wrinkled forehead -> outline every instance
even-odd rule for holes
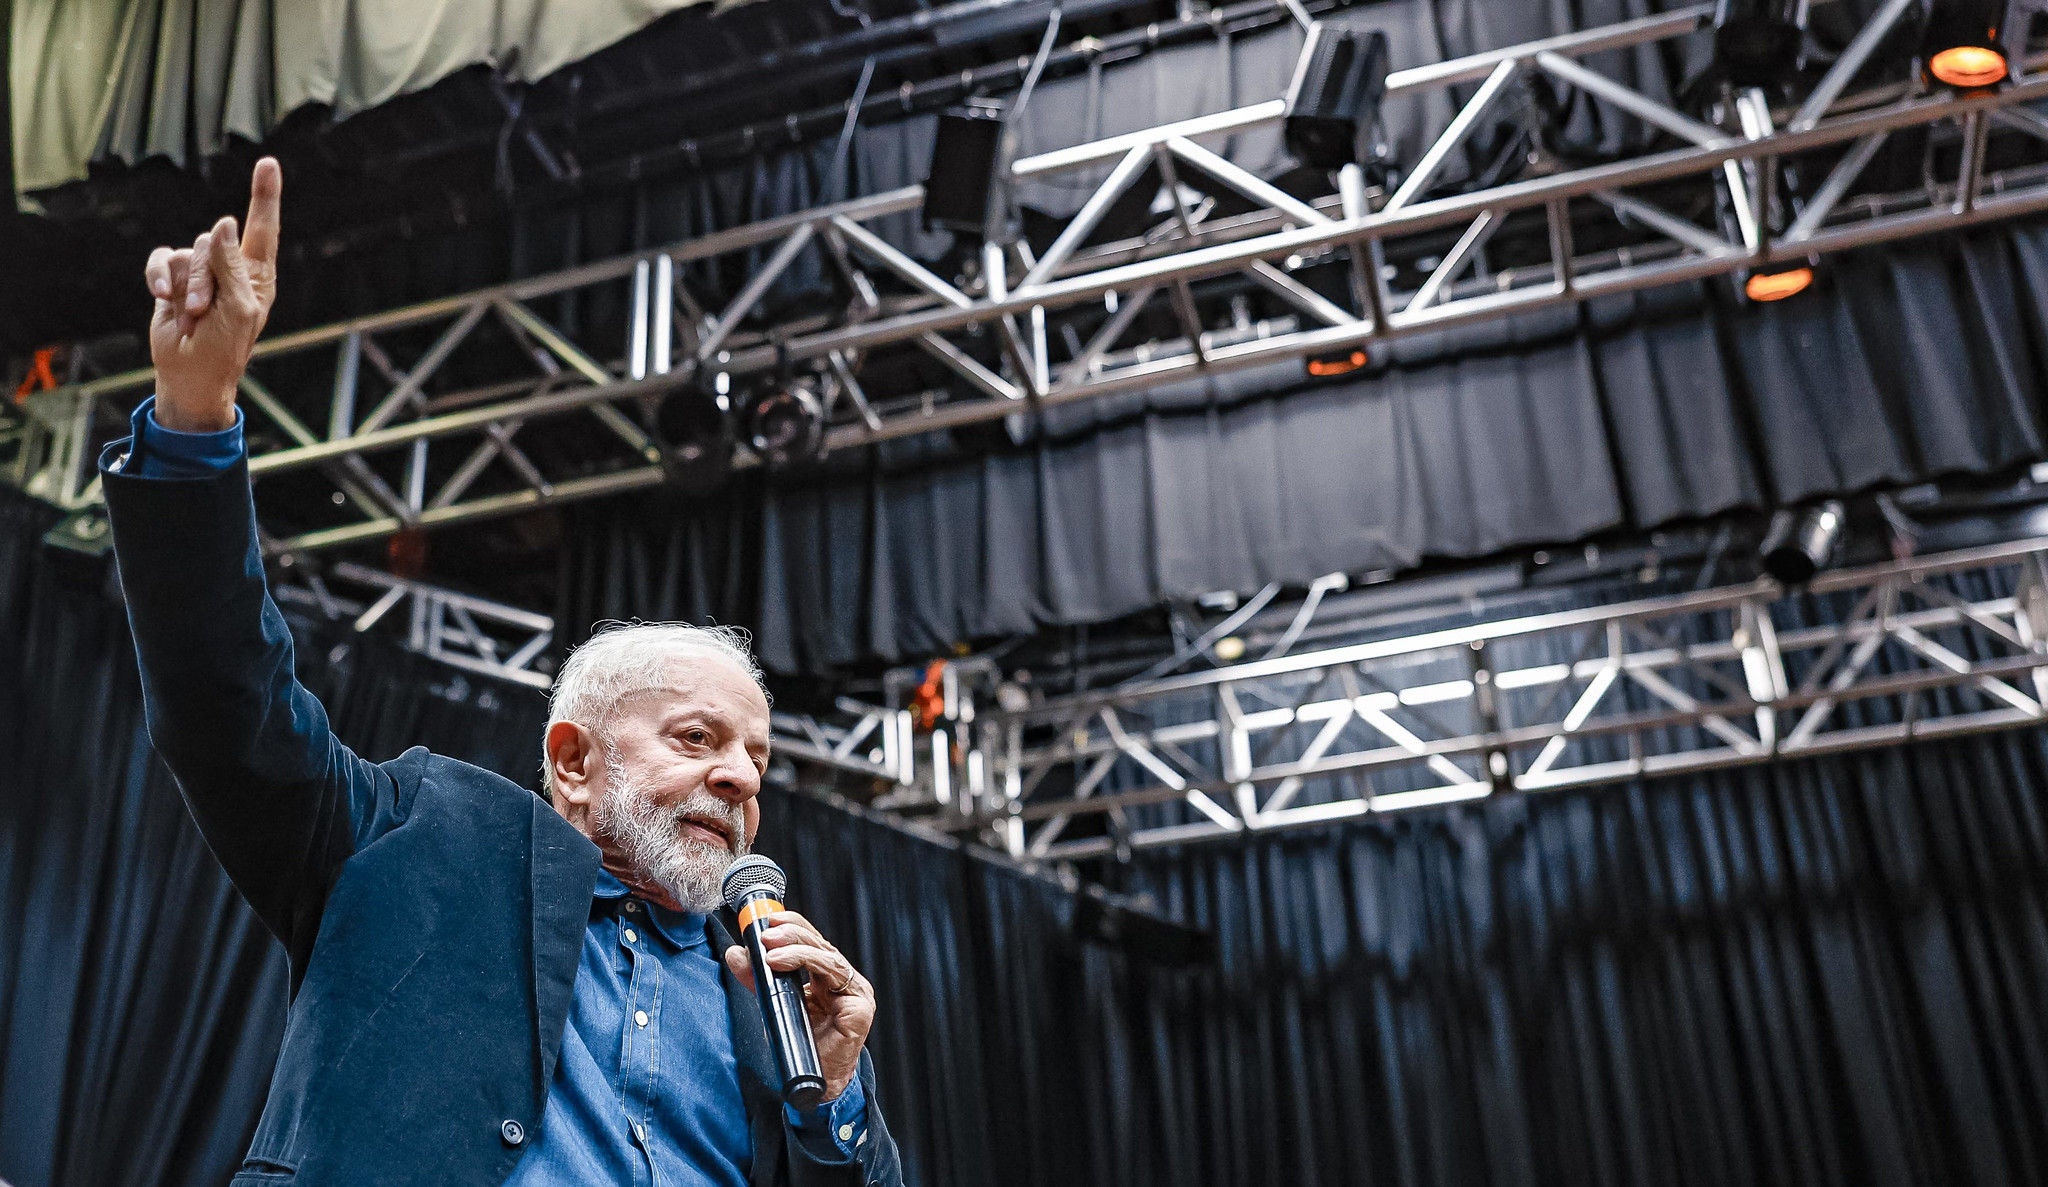
[[[678,643],[663,647],[664,656],[647,680],[621,690],[613,708],[614,714],[634,711],[664,713],[678,707],[693,706],[715,710],[736,720],[734,724],[751,728],[756,725],[764,735],[768,727],[769,708],[766,696],[750,672],[732,657],[717,649],[693,643]]]

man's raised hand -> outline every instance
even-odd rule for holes
[[[232,426],[237,386],[275,299],[281,171],[276,159],[265,157],[254,168],[247,222],[239,229],[233,216],[225,216],[187,248],[158,247],[150,256],[144,275],[154,301],[149,346],[157,374],[156,422],[174,431],[213,432]]]

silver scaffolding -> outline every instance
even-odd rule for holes
[[[2048,168],[1987,169],[1993,135],[2048,139],[2048,123],[2028,105],[2048,96],[2048,78],[2027,74],[1993,93],[1848,92],[1846,87],[1911,0],[1890,0],[1798,109],[1774,112],[1754,94],[1740,96],[1717,127],[1580,65],[1591,54],[1690,36],[1711,23],[1711,4],[1395,73],[1387,86],[1397,96],[1477,83],[1461,110],[1396,190],[1375,205],[1354,175],[1321,198],[1294,198],[1204,146],[1204,141],[1277,122],[1280,99],[1020,159],[1010,167],[1020,181],[1109,166],[1107,174],[1045,252],[984,250],[977,280],[943,279],[875,233],[875,221],[920,210],[918,186],[829,205],[644,252],[271,339],[258,346],[255,372],[283,362],[324,377],[286,401],[253,374],[243,382],[243,404],[266,442],[250,460],[256,478],[314,470],[332,487],[337,523],[276,532],[272,552],[317,550],[660,485],[662,450],[636,414],[679,386],[815,366],[838,412],[826,444],[836,450],[1256,365],[1375,344],[1591,298],[1804,261],[1823,253],[2048,210]],[[1419,198],[1512,84],[1538,74],[1676,136],[1683,148],[1437,199]],[[95,425],[152,384],[145,370],[89,380],[35,396],[15,450],[15,480],[70,508],[97,500],[88,446]],[[1906,194],[1850,196],[1859,176],[1892,134],[1924,126],[1952,131],[1961,147],[1955,173]],[[1182,205],[1144,237],[1090,247],[1087,240],[1122,193],[1155,166],[1176,195],[1190,183],[1253,205],[1251,213],[1210,218],[1210,202]],[[897,345],[926,352],[980,398],[936,402],[929,393],[868,393],[859,376],[867,352]],[[1218,277],[1245,277],[1287,306],[1287,316],[1225,330],[1208,329],[1194,314],[1189,286]],[[807,254],[857,296],[847,309],[763,324],[762,299]],[[627,303],[631,317],[617,356],[576,340],[539,311],[541,301],[605,292]],[[1774,161],[1833,146],[1846,150],[1782,234],[1770,233]],[[435,392],[433,382],[491,324],[525,373],[478,388]],[[1736,217],[1726,226],[1701,226],[1657,205],[1642,188],[1681,179],[1726,189]],[[1548,226],[1548,260],[1516,269],[1484,270],[1484,244],[1521,211]],[[1394,291],[1380,264],[1394,246],[1453,233],[1456,243],[1412,291]],[[744,254],[758,261],[729,300],[714,303],[690,282],[691,269]],[[1580,253],[1572,229],[1589,216],[1623,220],[1646,240],[1626,250]],[[594,428],[606,454],[567,460],[531,443],[574,419]],[[1048,315],[1093,303],[1115,312],[1075,350],[1049,331]],[[1301,266],[1351,260],[1350,299],[1334,301],[1294,276]],[[1123,338],[1156,301],[1184,327],[1180,340],[1129,344]],[[994,365],[967,345],[984,330],[1003,347]],[[411,337],[427,344],[407,358],[391,342]],[[735,467],[759,464],[742,446]],[[294,412],[321,404],[325,419]]]
[[[2048,537],[1823,574],[1792,592],[1766,579],[1726,588],[1450,628],[1288,655],[1285,641],[1262,659],[1004,709],[972,680],[947,680],[944,716],[919,731],[909,710],[840,698],[828,714],[773,713],[773,751],[801,769],[863,781],[878,807],[914,825],[970,837],[1029,861],[1063,862],[1293,829],[1496,796],[1527,795],[2048,724]],[[407,648],[459,670],[546,690],[552,682],[541,661],[555,629],[550,617],[350,564],[281,566],[271,582],[279,602],[363,632],[390,629]]]
[[[2048,538],[1824,574],[1792,593],[1769,582],[1459,627],[1140,681],[1009,711],[967,703],[944,726],[959,741],[932,747],[947,766],[891,802],[896,809],[1032,860],[1065,861],[1284,830],[1500,795],[1526,795],[1894,745],[1903,742],[2044,725],[2048,712]]]

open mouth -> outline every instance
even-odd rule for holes
[[[732,837],[723,823],[704,817],[684,817],[681,823],[683,833],[729,850],[732,846]]]

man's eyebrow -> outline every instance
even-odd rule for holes
[[[724,713],[714,708],[698,705],[684,705],[672,709],[662,718],[663,728],[670,728],[682,721],[692,719],[709,722],[730,731],[733,727],[732,719]]]

